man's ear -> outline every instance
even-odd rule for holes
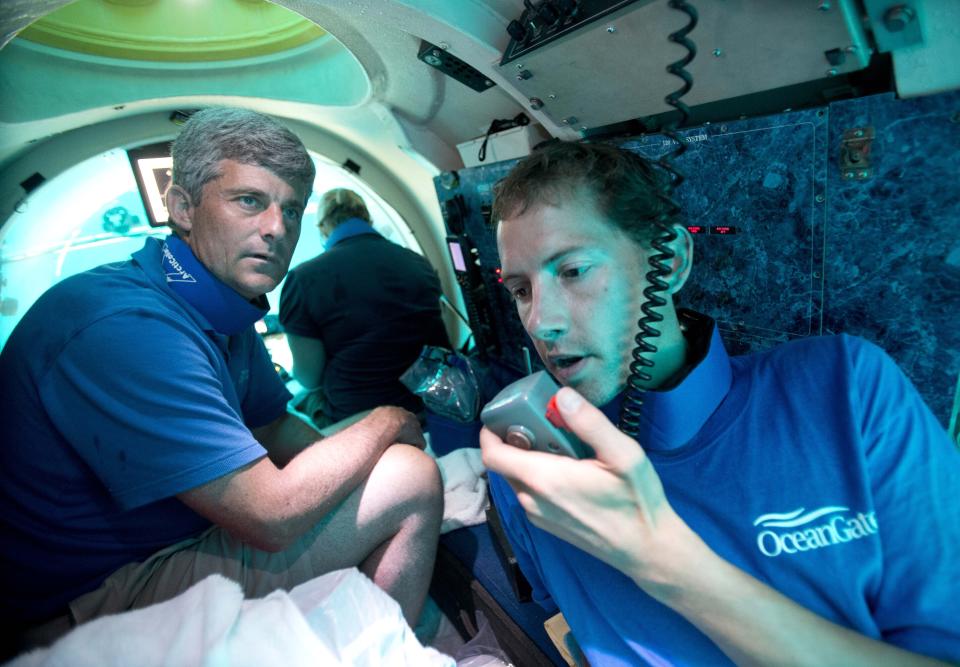
[[[166,202],[169,218],[169,223],[173,230],[179,234],[182,238],[188,238],[192,226],[192,217],[194,210],[194,206],[189,195],[181,186],[175,185],[171,185],[166,194]]]
[[[685,226],[680,224],[674,224],[672,227],[677,236],[669,245],[675,256],[670,260],[671,272],[665,279],[669,286],[669,294],[675,294],[679,292],[688,279],[692,267],[694,250],[692,236]]]
[[[318,226],[321,235],[324,239],[328,239],[332,232],[332,229],[329,224],[326,218],[324,218],[319,221]]]

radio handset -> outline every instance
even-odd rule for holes
[[[555,394],[560,388],[550,375],[543,371],[539,371],[518,380],[503,389],[482,409],[481,418],[482,423],[508,444],[520,448],[568,456],[576,459],[593,458],[593,451],[566,428],[555,405]]]

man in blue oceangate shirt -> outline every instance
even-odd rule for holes
[[[666,215],[667,239],[653,222],[665,214],[660,173],[640,155],[610,146],[557,142],[523,159],[497,187],[493,213],[504,283],[547,369],[563,385],[556,399],[566,425],[597,452],[594,459],[580,460],[516,448],[484,429],[481,440],[492,496],[535,599],[549,610],[560,608],[590,665],[816,665],[939,664],[960,661],[960,454],[911,384],[885,353],[865,340],[845,335],[800,339],[760,353],[730,358],[710,317],[675,308],[672,300],[691,272],[694,244],[684,225]],[[654,345],[635,441],[614,427],[622,408],[655,237],[668,247]]]

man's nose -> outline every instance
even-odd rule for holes
[[[567,331],[568,315],[566,306],[561,298],[550,290],[535,289],[532,294],[532,298],[526,320],[526,329],[532,337],[546,341],[555,341]]]
[[[277,239],[281,238],[285,235],[286,229],[284,223],[282,207],[276,203],[272,203],[260,214],[260,229],[261,235],[265,238],[272,238]]]

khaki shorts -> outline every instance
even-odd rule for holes
[[[79,624],[100,616],[136,609],[173,598],[212,574],[220,574],[239,583],[247,598],[261,598],[278,589],[287,590],[325,573],[315,571],[309,553],[311,548],[317,548],[316,534],[323,522],[282,552],[267,552],[254,548],[233,537],[227,530],[214,526],[195,538],[188,539],[159,551],[142,562],[128,564],[110,575],[99,588],[75,599],[69,606],[73,623]]]
[[[311,549],[322,548],[317,542],[317,533],[323,525],[323,521],[284,551],[272,553],[253,548],[230,535],[226,530],[213,526],[200,535],[160,550],[142,562],[128,564],[110,575],[99,588],[75,599],[69,605],[70,613],[24,631],[17,641],[22,650],[50,644],[77,625],[102,616],[144,607],[171,599],[212,574],[220,574],[239,583],[247,598],[263,597],[278,589],[287,590],[326,573],[315,568],[310,557]]]

